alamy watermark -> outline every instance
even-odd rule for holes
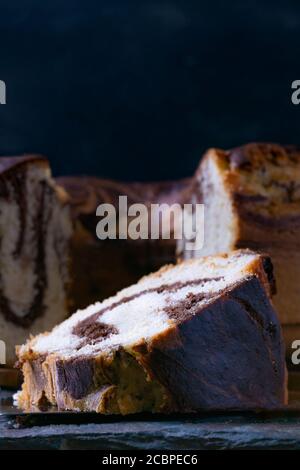
[[[294,340],[291,346],[292,349],[295,350],[292,354],[291,357],[291,361],[293,365],[299,365],[300,363],[300,340]]]
[[[153,240],[164,239],[185,240],[185,250],[198,250],[202,248],[204,244],[204,204],[185,204],[181,205],[175,203],[170,205],[165,203],[159,204],[148,204],[136,203],[128,206],[127,196],[120,194],[118,208],[114,205],[109,203],[100,204],[97,208],[96,215],[101,218],[96,227],[96,235],[100,240],[111,239]]]
[[[6,104],[6,85],[4,81],[2,80],[0,80],[0,104]]]

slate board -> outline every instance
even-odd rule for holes
[[[117,417],[105,417],[90,413],[38,413],[13,415],[9,410],[12,392],[3,390],[0,393],[0,443],[0,449],[102,449],[111,450],[142,449],[178,450],[189,449],[193,450],[212,449],[300,449],[300,374],[294,372],[290,377],[290,404],[288,408],[270,413],[233,413],[229,414],[207,413],[192,415],[167,417],[151,415],[141,415],[123,418]]]

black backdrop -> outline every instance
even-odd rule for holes
[[[256,1],[242,0],[215,1],[187,0],[53,0],[45,2],[38,0],[0,0],[0,78],[7,84],[7,105],[0,105],[0,154],[14,154],[33,151],[45,153],[50,158],[55,174],[93,174],[130,180],[165,179],[189,175],[194,169],[203,150],[209,146],[230,147],[251,140],[272,140],[288,143],[300,143],[300,108],[291,104],[291,81],[300,78],[300,17],[299,2],[267,0]]]

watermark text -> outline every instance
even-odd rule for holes
[[[6,346],[4,341],[2,340],[0,340],[0,365],[5,365],[6,363]]]
[[[6,104],[6,85],[4,81],[2,80],[0,80],[0,104]]]
[[[148,204],[136,203],[128,206],[127,196],[119,195],[118,207],[109,203],[105,203],[101,204],[97,207],[96,214],[100,219],[96,227],[96,234],[98,238],[102,240],[109,239],[127,239],[136,240],[140,239],[145,240],[149,239],[153,240],[164,239],[185,240],[185,248],[188,250],[198,250],[204,247],[204,205],[202,204],[155,204]]]

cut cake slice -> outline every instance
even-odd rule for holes
[[[190,191],[189,202],[203,203],[205,207],[204,232],[204,247],[200,250],[194,250],[190,241],[188,250],[186,241],[179,241],[180,256],[184,259],[206,256],[237,249],[248,248],[270,254],[274,266],[277,288],[274,304],[278,312],[286,342],[288,352],[294,339],[299,339],[300,313],[300,290],[299,286],[300,268],[300,149],[294,146],[286,146],[270,143],[251,143],[228,151],[213,148],[207,151],[200,164]]]
[[[216,409],[270,409],[282,406],[286,400],[286,382],[283,346],[280,325],[270,299],[274,284],[270,259],[247,250],[220,256],[204,258],[164,267],[156,273],[143,278],[136,284],[101,303],[97,303],[75,314],[48,333],[36,336],[18,349],[19,362],[23,369],[24,381],[22,390],[17,396],[18,405],[25,409],[34,405],[40,406],[49,403],[61,409],[126,414],[140,412],[187,412]]]
[[[15,345],[26,341],[30,333],[35,334],[46,329],[51,329],[66,318],[68,312],[69,294],[69,243],[72,233],[72,225],[65,191],[57,186],[52,178],[48,160],[39,155],[26,155],[17,157],[0,157],[0,340],[4,341],[6,346],[6,366],[13,367],[16,360],[15,353]]]

